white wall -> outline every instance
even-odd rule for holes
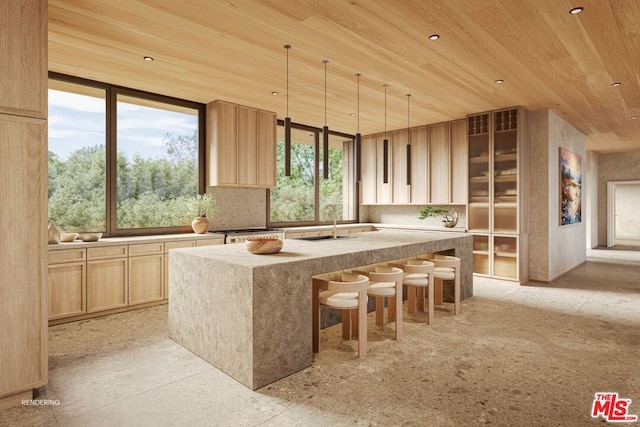
[[[530,211],[529,236],[530,276],[531,280],[550,281],[586,261],[586,223],[585,218],[589,213],[585,206],[585,197],[589,184],[587,173],[586,137],[554,112],[546,110],[532,113],[530,117],[530,194],[529,201]],[[582,183],[582,223],[561,226],[559,218],[560,200],[560,179],[559,152],[560,146],[582,157],[583,178]]]
[[[586,229],[587,248],[594,248],[598,246],[598,154],[591,152],[587,152],[587,180],[589,184],[585,193],[586,197],[586,213],[585,215],[587,230]]]

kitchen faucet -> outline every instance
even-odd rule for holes
[[[337,234],[336,215],[337,217],[336,209],[335,205],[331,204],[327,204],[324,209],[323,212],[323,221],[326,221],[326,214],[327,208],[331,208],[333,212],[333,230],[332,237],[333,239],[337,239]]]

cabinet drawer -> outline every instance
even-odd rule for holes
[[[69,262],[80,261],[84,261],[86,258],[86,250],[83,248],[77,248],[73,249],[52,251],[48,251],[48,263],[51,264]]]
[[[185,248],[194,247],[195,245],[195,241],[193,240],[188,240],[186,241],[177,241],[165,242],[164,247],[164,253],[168,253],[170,249],[174,249]]]
[[[197,240],[196,242],[196,246],[201,247],[199,246],[204,246],[219,245],[224,244],[224,239],[220,238],[221,239],[209,239]]]
[[[159,254],[163,253],[164,249],[164,242],[155,242],[153,243],[137,244],[133,245],[129,245],[129,256],[145,255],[152,254]]]
[[[87,249],[87,259],[91,260],[94,259],[101,259],[123,257],[127,257],[128,249],[126,245],[120,245],[118,246],[109,246],[90,248]]]

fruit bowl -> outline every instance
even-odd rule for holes
[[[73,242],[78,237],[78,233],[62,233],[61,232],[59,241],[62,242]]]

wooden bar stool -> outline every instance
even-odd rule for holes
[[[427,299],[428,303],[427,312],[427,323],[432,324],[434,320],[434,264],[430,261],[419,259],[408,259],[398,264],[390,264],[402,269],[404,273],[403,278],[403,285],[407,286],[407,313],[414,314],[418,311],[425,311],[424,303],[425,295],[425,287],[427,290]]]
[[[418,257],[421,259],[427,260],[434,263],[435,267],[435,303],[440,306],[443,305],[443,281],[454,281],[454,315],[457,315],[461,313],[460,291],[460,267],[461,263],[459,258],[453,256],[433,254],[429,254]]]
[[[387,297],[388,315],[388,321],[395,321],[395,339],[398,340],[401,334],[402,328],[402,307],[403,291],[402,286],[404,274],[402,268],[384,265],[375,265],[373,271],[358,271],[361,275],[366,275],[369,279],[370,284],[367,290],[369,296],[375,297],[376,317],[376,325],[384,326],[384,301]]]
[[[340,281],[314,278],[313,283],[314,292],[313,299],[313,352],[319,352],[320,330],[320,310],[322,305],[336,309],[342,310],[342,334],[344,339],[351,339],[357,329],[358,345],[358,358],[366,357],[367,349],[367,290],[369,286],[369,280],[367,276],[354,273],[341,273]]]

